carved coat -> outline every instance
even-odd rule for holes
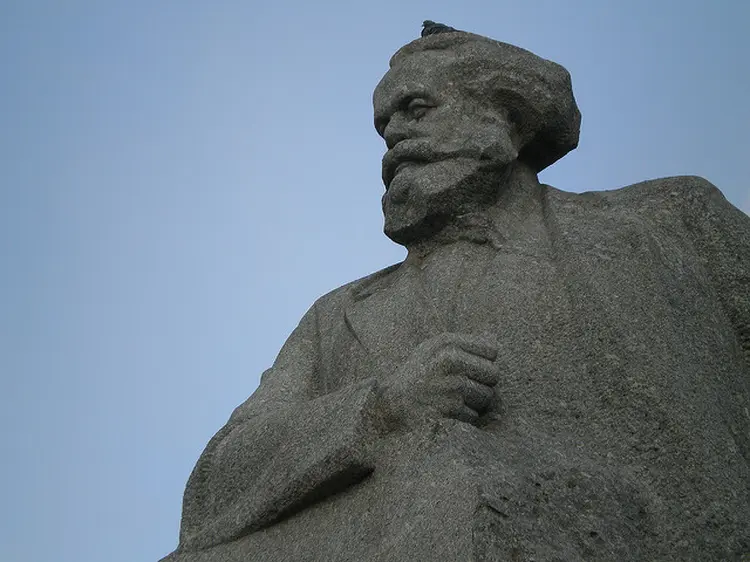
[[[165,562],[316,560],[337,561],[580,560],[734,560],[750,550],[750,218],[728,203],[716,187],[697,177],[677,177],[641,183],[614,191],[573,194],[543,186],[542,241],[499,249],[461,242],[442,249],[424,265],[399,264],[342,287],[319,299],[304,317],[253,394],[209,443],[189,480],[185,494],[180,546]],[[503,375],[496,389],[498,404],[478,427],[445,419],[414,433],[381,435],[371,410],[377,381],[393,372],[423,340],[445,331],[494,335],[500,344]]]

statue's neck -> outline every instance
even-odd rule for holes
[[[542,210],[543,186],[539,183],[536,173],[526,166],[516,163],[498,189],[498,196],[494,203],[481,210],[457,216],[439,232],[427,239],[421,240],[407,246],[409,261],[421,260],[437,248],[460,241],[468,241],[480,244],[489,244],[497,248],[513,245],[527,238],[541,228],[543,223]]]

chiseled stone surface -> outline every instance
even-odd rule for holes
[[[750,218],[727,202],[718,189],[700,177],[667,177],[611,191],[572,194],[538,183],[537,173],[576,147],[580,122],[567,71],[524,50],[465,32],[443,32],[418,39],[399,50],[374,94],[375,124],[388,149],[383,161],[385,233],[408,249],[407,260],[325,294],[307,312],[254,393],[208,444],[189,480],[185,494],[179,548],[163,562],[336,561],[678,561],[743,560],[750,556]]]

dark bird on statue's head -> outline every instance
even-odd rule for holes
[[[426,37],[426,36],[440,33],[453,32],[459,31],[456,29],[441,23],[439,23],[429,20],[425,20],[423,23],[423,28],[421,32],[421,37]]]

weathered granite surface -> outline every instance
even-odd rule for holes
[[[326,294],[307,312],[252,396],[238,408],[205,449],[186,487],[179,547],[167,562],[326,561],[566,561],[745,560],[750,554],[750,218],[732,206],[712,184],[696,176],[659,179],[612,191],[572,194],[538,183],[537,173],[577,146],[580,118],[566,70],[521,49],[464,32],[443,32],[420,38],[399,50],[374,95],[375,126],[389,148],[383,160],[385,233],[408,248],[407,260]]]

